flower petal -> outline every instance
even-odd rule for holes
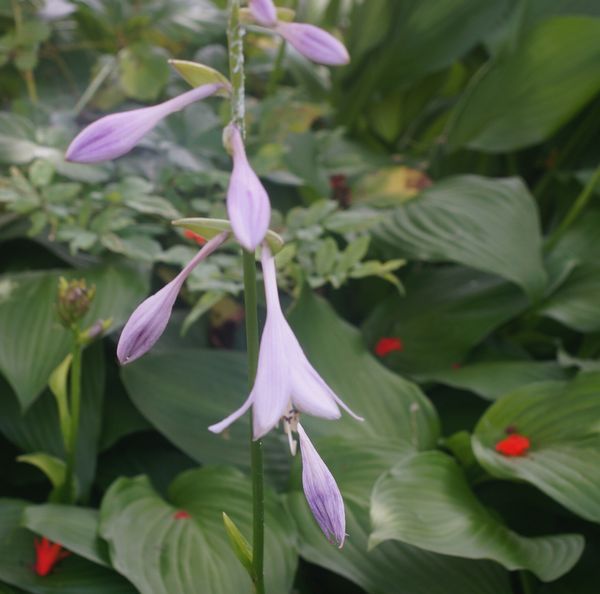
[[[331,34],[318,27],[309,24],[301,23],[297,23],[277,22],[276,31],[293,46],[296,50],[309,59],[317,63],[333,66],[339,66],[347,64],[351,61],[347,50],[343,44]]]
[[[239,418],[249,409],[253,402],[253,398],[252,393],[240,408],[236,411],[218,423],[209,426],[209,430],[214,433],[220,433]]]
[[[249,251],[253,251],[263,240],[268,229],[271,213],[271,207],[267,193],[260,181],[252,169],[247,159],[241,134],[236,126],[232,125],[227,129],[230,135],[233,157],[233,169],[229,184],[227,195],[227,206],[229,218],[235,235],[240,244]]]
[[[269,313],[266,322],[261,339],[259,358],[256,378],[251,395],[253,399],[253,436],[255,440],[262,437],[277,425],[279,421],[289,408],[291,394],[290,383],[289,346],[286,342],[285,330],[281,324],[282,319]]]
[[[277,23],[277,14],[276,9],[272,0],[249,0],[249,7],[255,21],[259,24],[265,27],[274,27]]]
[[[341,549],[346,538],[345,527],[345,512],[343,499],[333,476],[319,455],[300,424],[298,424],[297,430],[299,435],[303,468],[302,469],[302,480],[305,496],[315,519],[330,542],[336,542]]]
[[[154,128],[159,121],[168,115],[185,107],[194,102],[205,98],[217,92],[224,85],[218,84],[210,84],[198,87],[184,93],[170,100],[154,106],[108,115],[96,121],[79,133],[71,143],[66,153],[66,159],[73,162],[86,163],[95,163],[118,158],[132,150],[147,133]]]
[[[227,239],[229,232],[223,232],[207,242],[197,254],[175,278],[156,293],[148,298],[139,305],[128,320],[121,334],[117,348],[117,355],[121,364],[130,363],[148,352],[158,340],[164,331],[170,318],[173,306],[181,287],[195,266],[209,255]]]

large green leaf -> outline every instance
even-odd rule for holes
[[[471,391],[489,400],[494,400],[502,395],[525,385],[546,380],[565,379],[567,375],[566,370],[558,364],[554,362],[520,361],[492,361],[470,364],[460,367],[442,370],[430,375],[428,378],[453,387]]]
[[[368,352],[359,332],[339,317],[327,302],[309,291],[305,291],[290,313],[289,320],[309,359],[317,370],[339,396],[357,413],[366,418],[362,424],[346,415],[334,423],[310,419],[306,422],[315,432],[362,437],[386,437],[390,439],[403,439],[419,449],[427,449],[434,445],[439,434],[439,422],[434,408],[418,387],[385,368]]]
[[[301,555],[309,561],[346,577],[372,594],[443,594],[458,592],[462,594],[509,594],[510,590],[507,572],[495,563],[457,558],[430,552],[401,542],[387,542],[372,550],[367,547],[370,528],[368,502],[372,487],[379,476],[412,451],[409,446],[392,443],[388,440],[367,438],[360,441],[337,437],[318,441],[319,452],[333,473],[344,497],[347,523],[347,537],[343,549],[339,550],[328,542],[310,512],[303,493],[293,491],[286,497],[286,503],[297,524],[300,535],[299,544]]]
[[[110,566],[106,543],[99,538],[98,533],[99,515],[97,510],[72,506],[53,504],[45,504],[36,506],[29,506],[23,511],[22,525],[34,532],[62,545],[69,550],[99,565]]]
[[[146,419],[179,448],[196,460],[205,464],[223,463],[232,464],[242,468],[249,468],[250,460],[248,450],[249,420],[247,414],[228,429],[227,436],[212,434],[207,428],[240,407],[247,395],[247,385],[245,356],[240,353],[214,350],[184,349],[150,354],[133,363],[122,368],[122,380],[133,402]],[[281,476],[287,475],[289,455],[282,436],[274,432],[265,441],[265,452],[268,462],[267,467],[271,473]]]
[[[539,296],[545,287],[546,277],[541,255],[542,241],[539,218],[535,201],[519,178],[493,180],[477,176],[458,176],[443,181],[426,190],[418,197],[395,209],[376,230],[377,236],[387,245],[399,250],[399,255],[418,260],[458,263],[500,276],[519,285],[532,297]]]
[[[50,575],[40,577],[32,570],[35,559],[34,544],[34,535],[29,531],[21,527],[22,514],[28,503],[24,501],[8,499],[0,499],[0,580],[19,587],[33,594],[108,594],[135,594],[136,590],[123,578],[114,572],[75,555],[69,557],[61,562]]]
[[[505,53],[483,73],[457,107],[457,112],[449,131],[449,145],[454,149],[465,146],[475,149],[492,152],[509,151],[538,143],[546,139],[588,102],[600,89],[600,71],[597,67],[600,56],[600,19],[574,16],[547,19],[525,33],[524,39],[514,51]]]
[[[126,319],[137,303],[146,294],[147,286],[141,277],[128,268],[107,267],[93,270],[32,273],[5,275],[0,278],[3,288],[0,304],[0,333],[2,340],[0,347],[0,369],[17,394],[21,407],[25,410],[37,398],[47,383],[51,373],[66,356],[70,347],[70,334],[59,325],[55,307],[58,281],[60,275],[70,278],[85,277],[90,284],[95,284],[97,288],[96,296],[90,310],[83,320],[84,327],[93,323],[100,318],[113,318],[115,326]]]
[[[589,520],[600,522],[600,373],[583,373],[571,382],[545,382],[526,386],[501,398],[484,414],[477,426],[472,440],[474,452],[480,463],[489,473],[502,478],[523,480],[531,483],[575,513]],[[523,457],[505,457],[495,451],[495,444],[506,436],[506,427],[512,427],[531,440],[531,448]]]
[[[4,380],[0,377],[0,431],[11,441],[24,451],[30,453],[42,451],[64,459],[65,455],[63,441],[61,434],[56,402],[53,396],[47,391],[24,413],[20,410],[18,401]],[[86,495],[94,478],[102,418],[102,411],[104,400],[104,376],[105,370],[103,345],[99,343],[87,349],[83,355],[80,430],[78,437],[76,469],[79,487],[82,495]]]
[[[395,336],[402,340],[404,347],[402,351],[388,355],[386,361],[401,372],[426,378],[452,369],[462,362],[469,350],[479,343],[495,329],[525,309],[528,301],[519,289],[496,278],[473,271],[456,267],[416,270],[404,280],[407,295],[403,299],[395,295],[383,302],[373,311],[365,326],[365,333],[369,342],[374,345],[380,337]]]
[[[493,559],[510,570],[529,569],[545,581],[556,579],[570,570],[580,557],[584,546],[584,539],[578,535],[565,535],[531,538],[524,537],[510,530],[479,502],[471,490],[459,465],[446,454],[431,451],[407,456],[376,482],[371,499],[371,517],[373,529],[369,542],[372,547],[388,540],[395,540],[440,553],[475,559]]]
[[[130,579],[143,594],[188,594],[192,592],[208,592],[212,594],[251,593],[252,587],[250,579],[232,551],[223,523],[222,512],[226,512],[246,537],[250,537],[252,521],[251,482],[238,471],[224,467],[193,470],[180,475],[169,488],[169,501],[163,500],[151,487],[147,478],[121,479],[115,482],[104,498],[101,510],[101,534],[109,543],[111,559],[114,567]],[[267,591],[284,594],[290,590],[296,566],[295,533],[291,524],[276,496],[272,492],[266,491],[265,548]],[[177,511],[186,511],[191,517],[176,517]]]

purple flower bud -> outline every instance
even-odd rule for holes
[[[117,348],[117,356],[121,364],[131,363],[149,351],[158,340],[164,331],[170,318],[173,306],[180,290],[186,279],[195,267],[223,243],[228,238],[229,232],[223,232],[207,242],[197,254],[173,280],[156,293],[148,298],[139,305],[126,323],[119,340]]]
[[[73,162],[84,163],[95,163],[115,159],[131,151],[147,133],[155,127],[159,121],[170,114],[180,110],[192,103],[210,96],[222,88],[223,84],[209,84],[195,88],[169,100],[151,107],[142,108],[113,114],[103,117],[82,130],[72,142],[67,150],[66,159]]]
[[[342,496],[333,476],[319,455],[300,424],[296,427],[299,435],[302,460],[302,482],[305,495],[312,513],[328,540],[337,543],[342,548],[346,535],[345,511]]]
[[[347,64],[351,61],[347,50],[343,44],[331,34],[318,27],[309,24],[297,23],[278,22],[274,29],[295,48],[300,53],[309,59],[317,63],[333,66],[339,66]]]
[[[249,7],[255,21],[259,24],[265,27],[275,27],[277,23],[277,14],[276,9],[272,0],[249,0]]]
[[[240,244],[249,251],[254,251],[264,238],[268,229],[271,213],[269,198],[265,189],[251,167],[247,159],[241,134],[237,126],[231,124],[225,131],[225,136],[231,146],[233,162],[233,169],[230,179],[227,195],[227,209],[233,231]]]
[[[353,413],[320,376],[308,360],[283,314],[278,296],[274,258],[267,246],[263,245],[262,263],[267,303],[267,317],[261,339],[257,372],[253,389],[243,406],[220,422],[208,428],[213,432],[220,433],[253,406],[253,437],[258,440],[275,427],[291,406],[297,411],[328,419],[338,419],[341,415],[339,407],[341,407],[358,420],[363,420]]]

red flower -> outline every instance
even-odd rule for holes
[[[188,511],[182,510],[178,510],[174,515],[175,520],[176,519],[187,519],[191,518],[191,516]]]
[[[381,357],[385,356],[391,352],[395,351],[402,352],[404,349],[404,344],[400,338],[390,337],[385,337],[380,339],[377,343],[375,347],[375,352],[377,356]]]
[[[49,574],[57,563],[72,554],[68,551],[64,550],[60,544],[51,542],[47,538],[43,537],[41,540],[37,538],[34,539],[34,543],[36,558],[34,569],[35,573],[40,576],[45,576]]]
[[[496,444],[496,451],[504,455],[504,456],[513,457],[524,456],[530,447],[530,440],[525,436],[516,433],[512,433]]]
[[[198,234],[188,229],[187,228],[184,232],[184,236],[188,239],[194,240],[198,245],[203,245],[205,244],[207,240],[205,238]]]

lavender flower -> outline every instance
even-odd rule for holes
[[[308,503],[313,515],[327,538],[331,542],[336,542],[341,549],[346,538],[345,527],[345,511],[342,496],[333,476],[319,455],[300,424],[297,424],[297,431],[299,435],[303,468],[302,469],[302,480],[304,492]]]
[[[255,21],[262,26],[270,28],[278,33],[300,53],[309,59],[317,63],[333,66],[349,64],[350,57],[344,45],[332,35],[319,27],[303,23],[290,23],[277,20],[277,14],[275,6],[272,0],[250,0],[249,7]]]
[[[226,128],[224,136],[232,151],[233,169],[227,193],[227,206],[230,222],[235,235],[240,244],[249,251],[254,251],[264,238],[269,226],[271,211],[269,199],[266,191],[248,162],[241,134],[236,125],[231,124]]]
[[[347,50],[343,44],[331,34],[318,27],[309,24],[301,23],[296,23],[278,22],[275,30],[300,53],[309,59],[317,63],[332,66],[341,66],[349,63],[350,57]]]
[[[197,254],[175,278],[156,293],[148,298],[139,305],[128,320],[121,334],[117,348],[117,355],[121,364],[131,363],[149,351],[158,340],[164,331],[170,318],[173,306],[180,290],[187,277],[197,265],[219,247],[228,238],[229,232],[223,232],[207,242]]]
[[[274,27],[277,23],[277,12],[272,0],[249,0],[249,7],[253,17],[260,25],[267,27]]]
[[[242,407],[220,422],[208,428],[215,433],[221,432],[253,406],[253,435],[255,440],[261,438],[273,428],[290,408],[297,411],[328,419],[337,419],[341,415],[338,405],[358,420],[362,420],[348,408],[319,375],[309,362],[286,320],[281,309],[278,294],[274,259],[268,247],[263,244],[262,263],[267,303],[267,317],[261,340],[257,374],[253,389]]]
[[[212,95],[223,88],[223,84],[207,84],[193,89],[169,100],[151,107],[142,108],[113,114],[103,117],[81,131],[71,143],[66,154],[66,159],[73,162],[86,163],[95,163],[115,159],[131,151],[147,133],[155,127],[162,118],[182,109],[192,103]]]

